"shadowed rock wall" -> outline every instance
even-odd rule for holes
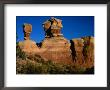
[[[71,46],[70,49],[71,47],[73,61],[75,65],[80,65],[84,67],[90,68],[94,66],[94,38],[89,36],[88,37],[84,37],[76,39],[74,39],[70,40],[71,44]]]

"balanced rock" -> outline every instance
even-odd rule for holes
[[[30,38],[30,34],[32,31],[32,25],[30,24],[25,23],[23,26],[24,38],[24,40],[29,40]]]
[[[32,25],[30,24],[25,23],[23,26],[24,37],[24,41],[20,41],[18,44],[20,48],[23,52],[30,53],[34,53],[39,52],[39,49],[37,45],[35,44],[37,43],[31,40],[30,39],[30,34],[32,31]]]
[[[45,32],[45,36],[46,38],[51,37],[53,37],[62,36],[61,32],[62,26],[63,28],[62,24],[62,20],[52,17],[51,18],[43,23],[43,27]]]
[[[61,30],[63,26],[62,25],[62,21],[59,19],[52,17],[52,18],[43,23],[44,31],[45,31],[45,35],[46,35],[44,40],[42,42],[41,49],[39,49],[43,52],[42,53],[41,55],[49,60],[51,60],[56,63],[64,63],[69,64],[73,62],[72,59],[70,45],[69,41],[65,38],[64,38],[62,33],[61,35]]]

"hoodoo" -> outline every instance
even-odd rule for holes
[[[30,24],[25,23],[23,26],[24,37],[24,41],[20,41],[18,44],[21,50],[27,53],[35,53],[39,51],[39,49],[36,44],[37,43],[32,40],[30,40],[30,34],[32,31],[32,25]]]
[[[62,33],[61,35],[61,30],[63,26],[62,24],[62,20],[52,17],[50,19],[43,23],[43,27],[45,32],[45,38],[42,42],[41,49],[46,51],[41,55],[44,57],[50,59],[48,60],[53,60],[53,62],[60,63],[71,63],[73,62],[72,59],[70,47],[70,45],[69,41],[65,38],[64,38]]]

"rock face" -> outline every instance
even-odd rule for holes
[[[89,68],[93,66],[94,66],[94,38],[89,36],[90,37],[83,37],[84,43],[83,54],[85,62],[84,66]]]
[[[23,40],[25,41],[20,41],[18,44],[20,48],[23,52],[30,53],[35,53],[39,52],[39,49],[37,45],[35,44],[37,43],[31,40]]]
[[[83,40],[79,38],[77,39],[70,40],[71,44],[71,47],[70,47],[72,51],[72,55],[73,61],[78,63],[81,64],[82,64],[82,63],[84,60],[83,55],[83,51],[82,53],[83,49],[83,45],[84,47]]]
[[[84,37],[76,39],[73,39],[70,41],[71,43],[72,57],[75,65],[80,65],[87,68],[90,68],[94,66],[94,38],[89,36],[88,37]]]
[[[51,38],[47,38],[43,40],[41,48],[41,51],[43,51],[41,55],[44,57],[50,59],[48,60],[52,60],[56,63],[68,63],[69,64],[73,62],[72,59],[70,47],[70,42],[69,44],[68,40],[63,37],[53,37]]]

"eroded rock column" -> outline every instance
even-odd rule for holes
[[[30,39],[30,35],[32,31],[32,25],[27,23],[23,24],[24,40],[25,41],[21,41],[17,44],[19,44],[19,46],[23,52],[34,54],[34,53],[38,53],[39,51],[39,49],[37,45],[36,46],[36,42]]]
[[[32,31],[32,25],[30,24],[25,23],[23,26],[24,38],[24,40],[29,40],[30,38],[30,34]]]
[[[41,48],[42,51],[44,51],[42,54],[42,56],[48,59],[49,60],[51,60],[56,63],[62,63],[69,64],[73,62],[72,59],[70,47],[70,45],[69,41],[65,38],[64,38],[62,33],[61,35],[61,30],[63,26],[62,24],[62,20],[52,17],[50,19],[43,23],[43,27],[45,32],[45,38],[42,43]]]

